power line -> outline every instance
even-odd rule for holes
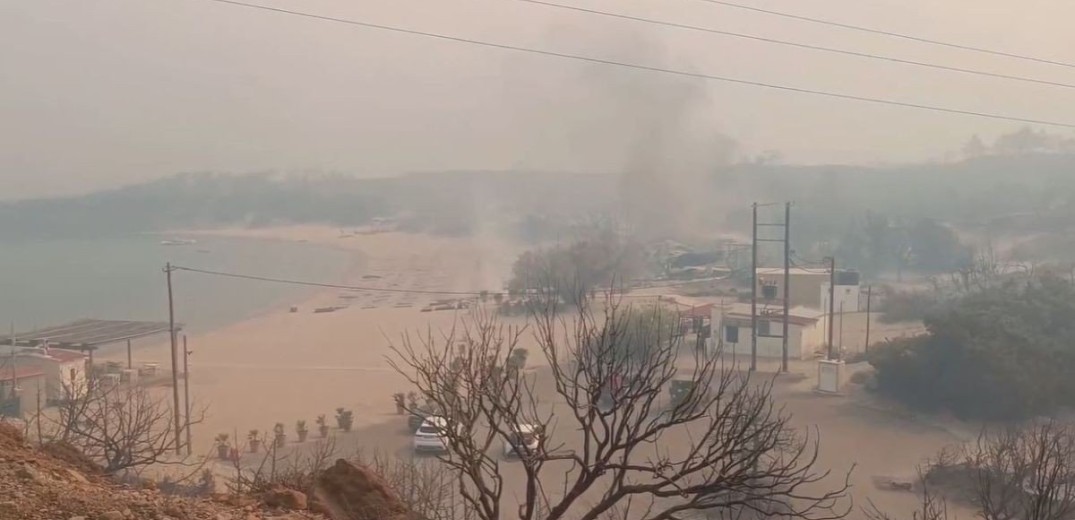
[[[327,283],[253,275],[240,273],[209,270],[175,265],[170,265],[171,271],[182,271],[213,276],[262,282],[356,291],[433,295],[452,296],[482,296],[509,295],[502,291],[455,291],[387,288]],[[672,283],[638,288],[641,290],[669,288],[694,283],[722,280],[728,277],[720,277],[684,282]],[[632,297],[658,297],[661,295],[632,295],[624,293],[617,296]]]
[[[852,101],[971,116],[983,118],[1067,128],[1075,128],[1075,123],[1060,122],[960,109],[847,94],[713,75],[617,61],[592,57],[491,42],[353,20],[248,3],[235,0],[203,0],[209,2],[213,2],[337,23],[474,45],[526,53],[667,74],[723,82]]]
[[[335,284],[260,276],[229,272],[216,271],[172,265],[171,269],[178,271],[183,271],[208,275],[231,278],[282,284],[360,291],[438,295],[471,296],[480,296],[483,292],[460,291],[419,290],[384,288]],[[496,294],[495,292],[485,292],[489,295]]]
[[[692,25],[664,21],[641,17],[538,0],[516,0],[521,2],[627,20],[726,36],[817,51],[884,61],[915,66],[1009,80],[1075,89],[1075,84],[1047,80],[944,65],[856,51],[783,40]]]
[[[850,24],[767,9],[736,3],[724,0],[696,0],[704,2],[776,16],[830,26],[893,37],[923,43],[1017,59],[1071,68],[1075,68],[1075,63],[1061,61],[967,45],[937,40],[901,33]]]

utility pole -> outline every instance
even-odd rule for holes
[[[833,360],[833,344],[834,320],[835,314],[834,307],[835,285],[835,255],[829,257],[830,265],[829,311],[828,326],[828,345],[827,360]]]
[[[784,251],[784,280],[783,313],[782,354],[781,372],[788,372],[788,329],[789,325],[788,314],[789,310],[790,260],[790,210],[791,202],[786,202],[785,207],[785,217],[783,222],[774,222],[758,223],[758,206],[773,206],[773,202],[761,205],[753,203],[752,258],[752,269],[751,326],[752,330],[751,371],[756,370],[757,358],[757,293],[759,282],[757,275],[758,267],[758,242],[782,242]],[[772,227],[784,227],[782,238],[758,238],[758,230],[759,226]],[[765,296],[766,304],[766,316],[770,316],[768,306],[770,298],[768,291]],[[765,337],[775,337],[770,330]],[[767,284],[767,288],[775,288],[775,284]],[[775,299],[775,292],[771,296]]]
[[[187,346],[187,337],[184,333],[182,342],[183,348],[183,362],[184,384],[185,423],[186,435],[186,440],[187,456],[192,455],[191,424],[191,409],[189,391],[189,368],[188,364],[189,352]]]
[[[872,285],[867,286],[866,318],[865,341],[864,350],[865,354],[869,352],[870,342],[871,309]]]
[[[844,327],[843,329],[844,311],[844,303],[842,300],[839,307],[839,334],[838,336],[841,348],[837,353],[842,359],[843,343],[843,335]]]
[[[757,294],[758,282],[757,278],[758,228],[757,214],[758,206],[756,202],[752,206],[752,255],[751,278],[752,282],[751,299],[751,356],[750,371],[755,371],[757,359]]]
[[[9,338],[11,342],[10,360],[11,368],[12,386],[13,392],[18,384],[16,364],[17,364],[16,357],[17,342],[16,338],[15,327],[12,321],[10,328],[11,333]]]
[[[127,353],[128,369],[133,369],[132,348],[132,343],[129,338],[127,341]]]
[[[177,363],[177,335],[174,316],[174,306],[172,282],[172,275],[173,269],[170,263],[167,263],[165,269],[167,284],[171,357],[173,396],[173,415],[176,455],[181,455],[182,439],[181,440],[180,406]]]
[[[790,232],[791,210],[791,202],[786,202],[785,207],[784,238],[784,269],[783,292],[782,357],[781,372],[788,373],[788,362],[789,354],[788,350],[789,322],[790,267]]]

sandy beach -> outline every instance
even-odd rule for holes
[[[404,381],[388,364],[389,344],[405,333],[449,329],[465,311],[421,312],[432,301],[455,296],[418,293],[328,289],[316,289],[306,301],[293,302],[297,313],[285,306],[232,325],[189,337],[191,400],[195,407],[208,406],[207,419],[193,429],[195,446],[208,450],[215,434],[240,432],[242,438],[250,429],[268,430],[281,421],[292,435],[296,420],[305,420],[312,426],[318,414],[326,414],[330,422],[337,406],[354,410],[356,429],[389,419],[394,410],[391,394],[408,389]],[[516,253],[503,243],[475,238],[448,238],[396,233],[342,233],[338,228],[290,227],[252,230],[232,229],[183,233],[187,235],[209,235],[251,239],[285,240],[343,249],[354,254],[353,267],[344,280],[311,280],[319,282],[401,291],[466,291],[499,290]],[[135,353],[135,363],[156,362],[168,367],[169,345],[165,342],[140,348]],[[314,309],[338,306],[334,312],[314,313]],[[118,359],[126,355],[117,350],[106,357]]]

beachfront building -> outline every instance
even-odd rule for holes
[[[725,355],[749,355],[751,348],[751,307],[749,303],[734,303],[721,308],[719,305],[712,308],[711,324],[720,324],[713,329],[714,333],[708,342],[709,348],[715,349],[722,341]],[[800,306],[789,309],[788,316],[788,354],[790,359],[797,360],[811,359],[826,343],[824,311]],[[757,317],[757,354],[759,358],[781,359],[783,350],[783,308],[775,305],[759,305]]]
[[[8,336],[0,336],[0,345],[15,345],[17,366],[34,368],[42,372],[45,378],[47,396],[50,402],[70,397],[72,393],[76,396],[82,396],[90,387],[89,377],[93,363],[93,353],[104,346],[126,343],[127,350],[128,368],[133,367],[132,340],[168,333],[171,327],[168,322],[153,322],[86,319],[24,332]],[[182,324],[176,323],[175,330],[182,330]]]
[[[88,356],[80,352],[56,348],[40,347],[21,347],[16,351],[15,362],[16,367],[29,370],[35,370],[43,374],[45,386],[45,395],[48,402],[83,396],[88,389],[87,366]]]

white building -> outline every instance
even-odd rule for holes
[[[39,370],[45,376],[46,394],[48,401],[60,400],[71,396],[80,397],[88,390],[87,367],[87,356],[77,351],[56,348],[36,347],[22,347],[16,353],[16,365],[20,367],[29,367]]]
[[[709,348],[714,349],[723,338],[725,353],[749,354],[751,347],[751,307],[749,303],[736,303],[724,306],[723,310],[719,305],[714,307],[711,322],[720,326],[713,328],[714,333],[709,342]],[[801,360],[810,358],[825,345],[826,339],[824,314],[821,310],[804,307],[793,307],[788,311],[788,358]],[[757,342],[757,357],[781,359],[783,351],[783,311],[780,306],[759,304],[757,316],[758,337]]]
[[[859,311],[860,297],[860,289],[859,285],[839,285],[839,279],[835,287],[832,310],[836,320],[840,320],[840,315],[844,313],[853,313]],[[823,318],[824,326],[827,330],[828,326],[829,310],[829,285],[827,282],[822,288],[821,301],[821,305],[820,309],[824,314]]]
[[[827,270],[815,269],[790,268],[788,277],[790,282],[789,303],[791,307],[807,307],[828,312],[828,300],[830,275]],[[784,272],[782,267],[772,268],[757,268],[757,277],[759,286],[757,291],[759,304],[780,305],[784,297]],[[845,312],[855,312],[859,310],[859,275],[852,271],[836,271],[836,294],[834,312],[839,313],[842,302]],[[773,287],[769,292],[765,290],[766,286]]]

